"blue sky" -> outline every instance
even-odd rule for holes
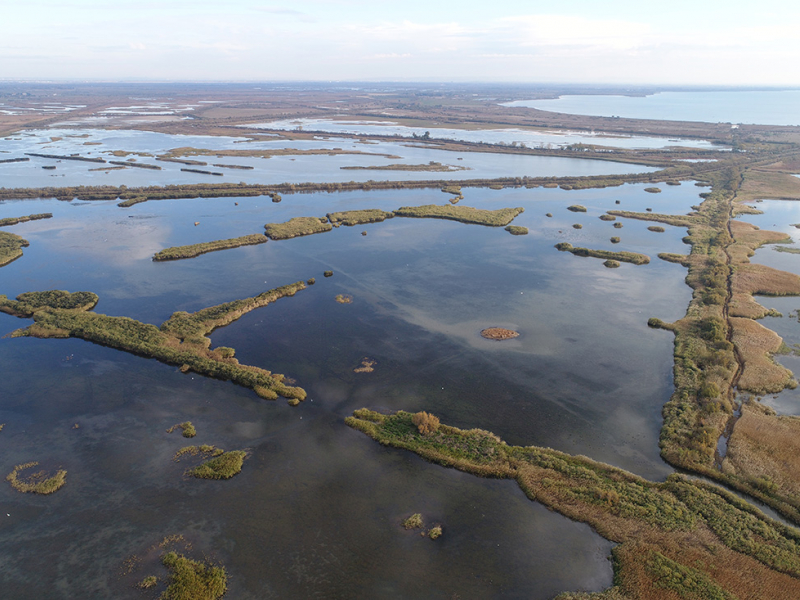
[[[0,0],[0,79],[203,80],[406,80],[747,85],[800,85],[800,3],[763,0],[756,2],[702,0],[655,3],[623,0],[542,2],[538,1],[425,1],[299,0],[284,2],[241,0],[136,0]]]

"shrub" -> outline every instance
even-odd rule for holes
[[[438,430],[440,423],[438,417],[435,416],[423,411],[413,414],[412,422],[418,429],[421,434],[426,435],[432,434]]]
[[[408,518],[403,521],[402,525],[405,529],[409,529],[422,528],[424,525],[422,517],[420,513],[415,513]]]

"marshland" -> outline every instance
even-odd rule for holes
[[[1,141],[15,156],[50,138],[52,156],[67,157],[79,143],[83,157],[114,150],[164,157],[161,171],[127,168],[104,175],[75,160],[58,164],[61,188],[39,169],[57,157],[5,164],[0,216],[12,260],[0,269],[3,336],[0,353],[6,368],[0,387],[4,469],[39,461],[48,477],[67,471],[64,486],[52,495],[20,494],[7,484],[0,494],[8,527],[3,535],[3,588],[20,598],[44,595],[51,586],[100,597],[142,597],[116,575],[125,559],[172,532],[191,536],[195,557],[208,556],[225,571],[209,571],[209,585],[238,597],[378,594],[384,597],[528,597],[546,600],[568,591],[601,591],[615,585],[614,571],[629,578],[615,593],[665,593],[651,583],[669,573],[697,582],[695,593],[767,594],[797,585],[797,533],[753,512],[758,498],[790,520],[796,519],[798,493],[783,463],[794,438],[799,392],[790,388],[798,357],[771,353],[800,342],[795,278],[762,267],[798,273],[792,252],[775,252],[771,243],[799,238],[800,204],[764,198],[792,195],[787,145],[729,156],[730,166],[668,167],[664,155],[625,153],[625,162],[452,147],[411,147],[386,139],[259,138],[242,146],[229,125],[197,135],[178,123],[153,129],[33,129],[20,141]],[[391,442],[414,452],[379,445],[344,422],[363,407],[388,415],[402,411]],[[431,165],[468,166],[471,171],[430,176],[410,168],[342,180],[343,166]],[[207,185],[180,173],[196,157],[248,167]],[[161,588],[187,564],[162,549],[134,584],[154,575]],[[675,473],[676,467],[704,475],[747,495],[741,501]],[[441,420],[429,438],[402,420],[423,411]],[[417,512],[436,543],[406,533],[400,524]],[[426,447],[457,457],[456,469],[444,469]],[[196,432],[198,455],[186,451],[178,430]],[[752,571],[769,584],[757,589],[737,574]],[[764,214],[732,208],[738,193]],[[30,556],[51,556],[30,580]],[[643,526],[649,537],[637,547],[627,533]],[[262,294],[286,287],[293,293],[269,303]],[[755,530],[772,540],[773,551],[751,541]],[[480,336],[489,328],[512,332],[499,341]],[[280,393],[299,406],[265,401]],[[526,477],[533,460],[538,473],[535,486]],[[151,260],[160,253],[194,260]],[[714,453],[726,433],[726,456]],[[662,185],[669,174],[684,185]]]

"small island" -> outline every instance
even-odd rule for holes
[[[518,337],[520,334],[513,330],[497,327],[485,328],[480,332],[481,336],[487,339],[494,340],[506,340]]]

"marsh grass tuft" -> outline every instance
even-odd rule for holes
[[[573,212],[587,212],[587,208],[585,206],[581,205],[572,205],[567,207],[567,210],[569,210]]]
[[[509,225],[505,227],[505,230],[512,234],[516,236],[521,235],[526,235],[530,232],[527,227]]]
[[[210,565],[204,562],[190,559],[171,550],[163,555],[162,563],[170,572],[167,588],[161,596],[160,600],[216,600],[222,597],[227,590],[227,573],[223,567]]]
[[[182,429],[182,436],[185,438],[191,438],[196,436],[196,430],[191,421],[186,421],[172,426],[165,431],[169,434],[178,429]]]
[[[487,210],[464,206],[434,205],[425,205],[414,207],[402,207],[393,212],[397,217],[428,218],[433,218],[458,221],[462,223],[498,227],[503,227],[509,224],[516,217],[524,211],[523,207]]]
[[[428,531],[428,536],[431,540],[435,540],[442,536],[442,527],[439,525],[437,525],[432,528]]]
[[[420,513],[415,513],[406,519],[402,522],[402,526],[407,530],[411,529],[424,528],[424,523],[422,517]]]
[[[48,477],[45,471],[40,471],[30,475],[24,479],[19,476],[21,471],[38,466],[39,462],[30,462],[16,465],[12,471],[6,478],[14,489],[23,493],[33,493],[45,495],[52,494],[63,486],[66,482],[67,470],[58,470],[55,475]]]

